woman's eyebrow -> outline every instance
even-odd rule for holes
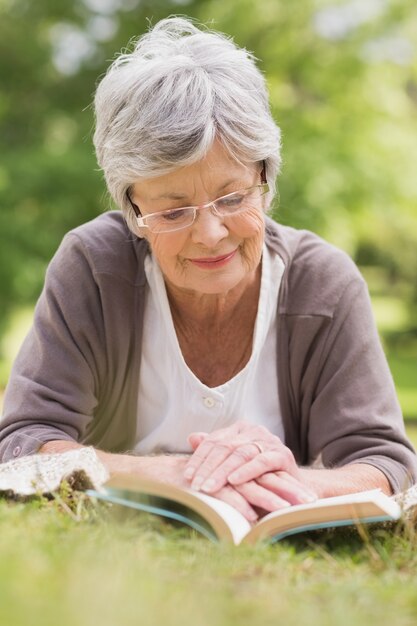
[[[186,200],[190,197],[186,193],[174,192],[170,192],[168,191],[152,198],[153,201],[158,200],[164,199],[177,200]],[[224,183],[217,188],[217,194],[221,192],[226,188],[235,183],[241,182],[240,179],[230,179]]]
[[[235,179],[231,179],[226,182],[218,188],[218,192],[220,192],[222,191],[229,186],[233,184],[240,184],[241,182],[241,180],[236,178]]]
[[[179,200],[186,199],[188,196],[185,194],[174,192],[166,192],[152,198],[152,200],[169,199],[175,200]]]

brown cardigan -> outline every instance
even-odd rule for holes
[[[109,451],[119,452],[131,450],[135,442],[142,327],[146,286],[144,259],[148,249],[146,241],[136,238],[127,228],[119,212],[109,212],[70,232],[64,239],[48,269],[44,288],[35,311],[34,324],[22,347],[12,370],[4,402],[4,414],[0,427],[0,461],[36,452],[43,443],[55,439],[75,440]],[[369,463],[383,471],[396,492],[417,479],[417,458],[405,435],[402,418],[393,383],[374,324],[366,285],[350,258],[312,233],[278,225],[267,218],[266,244],[283,258],[285,269],[278,300],[278,386],[286,441],[299,464],[307,465],[319,456],[327,468],[355,462]]]

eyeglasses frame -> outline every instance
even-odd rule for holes
[[[167,213],[178,210],[178,211],[192,208],[194,211],[194,215],[193,220],[189,226],[181,226],[177,228],[166,231],[161,231],[162,233],[167,232],[167,233],[174,232],[190,226],[194,223],[197,210],[205,209],[211,206],[213,207],[216,214],[222,216],[217,211],[215,204],[218,201],[239,192],[239,191],[232,192],[202,205],[193,205],[181,207],[177,209],[167,209]],[[142,217],[138,206],[134,204],[127,191],[127,197],[135,214],[139,227],[144,228],[150,228],[147,224],[143,222],[143,219],[151,217],[165,213],[165,211],[155,212]],[[262,161],[263,166],[261,172],[261,184],[246,188],[245,191],[249,191],[256,188],[262,188],[261,195],[263,195],[269,191],[269,186],[266,179],[265,167],[265,161]],[[245,211],[244,210],[235,212],[235,214]]]

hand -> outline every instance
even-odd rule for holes
[[[291,452],[278,437],[269,432],[266,428],[244,422],[236,422],[232,426],[210,433],[194,433],[189,436],[189,442],[195,451],[187,464],[184,475],[191,483],[191,487],[213,494],[227,484],[232,485],[253,504],[269,511],[290,504],[310,502],[318,497],[302,482],[302,472],[298,467]],[[262,498],[269,506],[260,505],[257,500],[262,487]]]
[[[171,484],[175,486],[189,488],[189,482],[184,477],[185,466],[189,459],[189,455],[180,456],[174,455],[146,456],[138,456],[123,454],[113,454],[96,449],[96,453],[111,474],[123,472],[135,474]],[[236,489],[228,485],[212,495],[232,506],[251,522],[257,521],[258,515],[244,496]],[[62,441],[47,442],[41,449],[41,453],[55,453],[64,452],[71,449],[77,449],[85,447],[74,442]]]
[[[189,459],[189,455],[183,456],[171,455],[143,456],[139,457],[122,455],[108,455],[114,458],[118,456],[119,459],[127,459],[129,466],[128,468],[129,472],[143,476],[179,487],[189,488],[190,484],[184,477],[185,466]],[[255,522],[259,516],[244,495],[247,492],[254,502],[267,510],[273,510],[268,508],[268,503],[262,495],[266,490],[261,487],[245,487],[242,493],[230,485],[226,485],[210,495],[219,499],[227,503],[232,506],[242,514],[249,522]],[[118,469],[113,467],[114,471]]]

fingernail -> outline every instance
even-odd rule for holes
[[[202,491],[206,491],[208,492],[213,491],[216,485],[216,481],[212,479],[208,479],[202,484],[201,489]]]
[[[233,471],[228,477],[228,481],[232,483],[234,482],[238,483],[240,479],[240,473],[237,471]]]
[[[194,473],[194,472],[193,468],[190,467],[186,469],[184,473],[184,477],[189,480],[193,477]]]
[[[303,492],[305,493],[299,494],[300,502],[303,503],[310,503],[315,502],[318,498],[314,495],[316,494],[307,493]]]
[[[317,501],[317,496],[313,495],[308,495],[304,496],[305,503],[311,503]]]
[[[204,481],[204,479],[200,477],[196,477],[192,483],[191,488],[199,491]]]

